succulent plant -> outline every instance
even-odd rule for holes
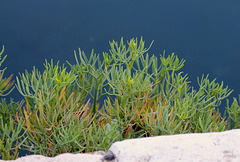
[[[198,77],[198,88],[193,87],[187,76],[181,70],[184,65],[185,60],[178,58],[174,53],[166,57],[165,52],[157,58],[155,55],[149,56],[148,52],[152,44],[147,49],[142,38],[139,41],[137,38],[130,40],[125,44],[122,38],[119,44],[114,41],[110,42],[110,48],[109,53],[103,52],[103,60],[100,60],[100,55],[95,54],[93,50],[89,56],[79,49],[78,54],[74,50],[76,64],[67,63],[70,67],[69,71],[64,65],[54,64],[52,60],[44,64],[45,69],[42,73],[34,66],[32,72],[24,71],[26,72],[16,77],[16,87],[20,93],[24,98],[24,102],[7,104],[2,99],[1,121],[0,129],[1,133],[0,150],[4,153],[0,154],[6,159],[10,157],[9,152],[13,149],[27,150],[33,153],[48,156],[55,156],[62,153],[69,152],[73,153],[84,152],[90,152],[98,150],[108,150],[112,143],[120,140],[153,136],[186,133],[226,131],[231,128],[240,128],[239,118],[240,108],[236,98],[230,106],[228,99],[225,114],[220,114],[219,109],[221,102],[231,94],[232,90],[218,83],[214,80],[210,81],[207,76]],[[0,81],[0,94],[8,94],[11,90],[11,77],[4,80],[1,74]],[[12,107],[11,115],[5,111],[7,107]],[[11,158],[17,158],[16,151]],[[6,126],[7,122],[11,126]],[[13,143],[17,140],[17,145]],[[22,130],[23,134],[18,131]],[[10,142],[7,138],[11,138]]]

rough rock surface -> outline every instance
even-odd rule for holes
[[[128,162],[147,161],[151,162],[162,161],[164,162],[169,161],[204,161],[208,162],[219,161],[235,161],[240,162],[240,129],[216,133],[203,133],[189,134],[185,134],[166,136],[160,136],[148,138],[136,139],[128,140],[114,143],[110,149],[115,155],[119,161]]]
[[[97,151],[92,153],[79,154],[75,154],[67,153],[61,154],[57,156],[53,157],[47,157],[40,155],[32,155],[21,157],[15,160],[11,160],[11,161],[16,162],[104,162],[104,156],[107,155],[107,152],[101,151]],[[2,160],[0,160],[0,161],[4,161]]]
[[[216,133],[207,133],[185,134],[165,136],[150,137],[146,138],[126,140],[119,142],[114,143],[111,147],[108,152],[98,151],[93,153],[83,154],[62,154],[52,158],[39,155],[33,155],[19,158],[14,161],[19,162],[38,162],[42,161],[49,162],[103,162],[108,160],[108,162],[112,161],[127,162],[156,162],[161,161],[165,162],[172,161],[200,161],[205,162],[212,161],[233,161],[240,162],[240,129],[237,129],[228,131]]]

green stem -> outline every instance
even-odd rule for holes
[[[96,104],[97,100],[98,93],[98,89],[97,86],[98,88],[98,83],[96,79],[95,89],[94,96],[93,101],[94,99],[93,104],[93,113],[96,113],[96,106],[97,102]]]

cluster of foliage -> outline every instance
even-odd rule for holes
[[[26,139],[23,135],[22,131],[24,126],[24,122],[23,122],[22,118],[18,118],[20,122],[16,123],[15,122],[14,118],[18,111],[21,107],[21,104],[17,103],[16,103],[11,99],[10,103],[8,104],[5,98],[1,98],[0,105],[0,157],[5,160],[7,160],[14,159],[18,157],[18,150],[23,143]],[[13,86],[14,82],[10,80],[12,79],[12,75],[7,78],[3,78],[4,73],[6,69],[7,68],[1,69],[0,70],[0,96],[3,97],[7,96],[13,89]],[[4,51],[4,45],[3,48],[0,53],[0,68],[7,56],[1,57]]]
[[[236,128],[240,128],[240,107],[236,98],[230,106],[228,99],[225,113],[221,115],[219,110],[222,100],[226,99],[232,92],[228,87],[223,88],[223,83],[219,84],[216,80],[210,81],[207,76],[198,79],[198,88],[196,89],[190,85],[187,75],[183,75],[183,72],[178,72],[184,65],[185,60],[181,60],[174,54],[168,56],[160,55],[160,59],[153,55],[150,58],[147,52],[151,46],[147,49],[143,40],[132,39],[125,45],[122,38],[119,44],[114,41],[110,42],[110,48],[109,53],[103,52],[103,61],[92,51],[88,59],[85,53],[79,49],[78,53],[74,51],[76,64],[67,63],[70,67],[69,72],[64,65],[60,66],[58,62],[54,65],[53,61],[44,63],[45,69],[42,74],[35,66],[31,72],[26,72],[16,77],[16,87],[24,98],[21,102],[7,104],[5,100],[1,100],[0,119],[0,156],[4,159],[15,159],[18,155],[18,149],[27,150],[33,153],[48,156],[54,156],[67,152],[76,153],[90,152],[98,150],[108,150],[112,143],[125,139],[185,133],[193,133],[218,132]],[[12,76],[6,79],[1,78],[5,69],[0,72],[0,95],[8,95],[14,82],[10,82]],[[5,56],[0,63],[4,62]]]

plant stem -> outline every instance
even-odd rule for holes
[[[96,113],[96,105],[98,93],[98,87],[97,89],[98,85],[97,79],[94,81],[96,81],[95,88],[94,96],[93,107],[93,113]]]

